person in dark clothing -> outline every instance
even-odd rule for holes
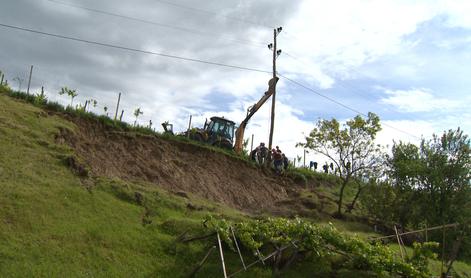
[[[253,150],[252,150],[250,154],[250,156],[251,160],[256,161],[257,149],[257,148]]]
[[[289,161],[287,157],[286,157],[284,153],[282,154],[283,164],[283,169],[286,170],[287,170],[287,169],[289,165]]]
[[[327,164],[323,165],[323,167],[324,173],[328,173],[328,168],[329,168],[328,164]]]
[[[281,151],[276,151],[276,149],[273,153],[274,164],[275,170],[277,173],[281,173],[283,165],[283,157]]]

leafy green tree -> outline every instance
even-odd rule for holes
[[[443,224],[443,221],[448,222],[459,221],[463,214],[463,209],[470,200],[471,180],[471,154],[469,138],[459,128],[455,130],[450,130],[441,136],[434,135],[431,140],[422,139],[419,147],[409,143],[398,143],[393,146],[392,156],[388,160],[391,169],[390,176],[399,193],[410,192],[416,192],[413,199],[409,198],[404,202],[416,204],[428,223],[433,224]],[[414,224],[418,224],[413,219],[409,219]],[[402,220],[407,223],[407,218]]]
[[[89,105],[88,106],[88,111],[92,110],[90,108],[92,105],[94,109],[96,107],[98,103],[97,100],[93,99],[89,99],[91,100],[88,100]]]
[[[446,131],[441,136],[433,135],[431,140],[422,139],[419,147],[409,143],[400,142],[394,144],[391,155],[388,159],[390,170],[389,175],[396,194],[396,216],[394,220],[400,221],[403,226],[419,227],[423,223],[433,226],[457,222],[463,224],[469,223],[471,216],[471,154],[470,139],[459,129]],[[451,246],[450,242],[453,238],[454,233],[449,231],[446,246]],[[471,244],[471,237],[468,236],[464,241],[464,246]],[[467,255],[471,255],[469,250]]]
[[[78,95],[76,91],[77,90],[73,90],[66,87],[62,87],[60,91],[59,90],[59,95],[66,95],[70,97],[71,98],[71,102],[70,107],[73,107],[73,102],[74,98],[78,96]]]
[[[140,108],[139,106],[139,108],[135,109],[134,113],[135,119],[134,126],[136,126],[138,117],[143,114],[143,112]]]
[[[381,147],[374,142],[377,133],[381,130],[380,119],[375,113],[368,113],[367,120],[358,115],[341,126],[337,119],[327,120],[322,119],[318,121],[315,128],[305,138],[306,142],[298,143],[297,146],[301,146],[312,150],[325,156],[335,165],[338,170],[337,172],[341,180],[341,185],[339,195],[337,215],[342,217],[342,209],[345,187],[350,184],[353,179],[359,179],[370,176],[379,169],[382,155]],[[357,183],[358,187],[357,198],[362,190],[361,183]],[[350,209],[353,209],[356,199],[352,202]]]

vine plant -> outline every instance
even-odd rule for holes
[[[277,247],[295,242],[299,251],[308,254],[305,259],[328,260],[340,255],[346,257],[345,266],[350,268],[375,272],[378,276],[383,277],[391,275],[397,275],[401,277],[422,278],[431,277],[427,267],[429,259],[437,256],[431,251],[439,245],[433,242],[419,243],[414,244],[414,254],[403,263],[389,247],[379,243],[371,244],[355,236],[348,236],[341,233],[331,224],[327,226],[316,225],[298,218],[292,220],[281,218],[270,218],[236,223],[232,223],[224,219],[217,219],[209,215],[205,220],[205,225],[210,231],[219,233],[220,237],[234,251],[234,245],[230,229],[231,225],[236,233],[238,241],[247,249],[256,254],[261,248],[268,248]]]

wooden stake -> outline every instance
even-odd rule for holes
[[[396,234],[398,245],[399,243],[399,247],[401,256],[403,262],[405,261],[403,252],[400,239],[399,236],[398,229],[397,231],[396,225],[394,225],[394,229]]]
[[[32,75],[33,69],[33,65],[31,65],[30,70],[28,85],[27,90],[27,94],[29,94],[30,87]]]
[[[187,134],[187,137],[190,138],[190,132],[192,119],[192,115],[190,115],[188,128],[187,132],[188,130]]]
[[[118,98],[116,109],[115,114],[114,121],[116,121],[119,108],[121,95],[121,93],[120,91]],[[120,121],[121,121],[122,116],[122,112],[121,114]]]
[[[235,236],[235,234],[233,230],[232,226],[230,227],[233,237],[233,239],[237,249],[239,255],[243,266],[245,271],[247,269],[241,253],[239,248],[237,240]]]
[[[428,242],[428,230],[427,223],[425,223],[425,241]]]
[[[120,121],[122,121],[123,113],[124,115],[124,110],[122,110],[119,120]]]
[[[207,260],[210,255],[212,252],[216,247],[217,246],[212,246],[208,251],[202,260],[191,273],[189,276],[190,277],[194,277],[196,274],[201,268]]]
[[[223,270],[224,278],[227,278],[227,275],[224,261],[224,257],[222,248],[222,244],[220,238],[219,233],[217,233],[217,237],[219,248],[221,260]]]
[[[255,134],[252,134],[251,139],[251,146],[250,150],[252,150],[250,152],[254,151],[253,150],[254,135]]]
[[[445,255],[445,227],[443,224],[442,229],[442,255],[441,272],[441,277],[445,277],[444,269]]]

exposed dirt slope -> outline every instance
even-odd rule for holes
[[[172,141],[152,136],[133,135],[115,132],[108,127],[94,120],[70,119],[78,126],[74,133],[63,129],[58,138],[71,146],[79,157],[90,167],[93,174],[98,176],[115,177],[130,180],[143,180],[151,182],[172,192],[184,191],[246,211],[252,211],[272,207],[278,202],[287,198],[288,194],[285,189],[295,186],[290,180],[275,176],[264,174],[261,170],[235,158],[194,145],[176,141]]]

